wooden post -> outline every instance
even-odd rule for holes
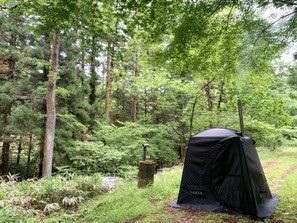
[[[138,187],[140,188],[145,187],[149,185],[152,185],[154,181],[154,180],[155,162],[151,160],[142,160],[144,161],[139,161],[139,165],[138,182]]]

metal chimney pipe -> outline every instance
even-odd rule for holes
[[[241,100],[242,99],[238,98],[238,110],[239,114],[240,128],[241,134],[243,138],[245,136],[244,131],[243,115],[242,110],[242,105]]]
[[[143,160],[146,160],[147,158],[146,159],[147,155],[147,149],[149,146],[149,144],[145,144],[141,145],[143,146]]]

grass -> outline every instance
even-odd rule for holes
[[[177,198],[181,177],[182,167],[176,167],[165,171],[156,175],[154,185],[143,189],[137,189],[137,181],[120,181],[115,191],[111,193],[103,195],[86,202],[75,214],[53,215],[44,222],[84,222],[89,223],[94,222],[99,223],[112,222],[116,223],[118,222],[131,223],[142,222],[155,223],[160,222],[164,223],[181,222],[197,222],[218,223],[231,222],[248,223],[255,222],[245,217],[241,217],[224,214],[217,214],[170,208],[168,204]],[[273,193],[277,193],[280,201],[278,206],[273,216],[265,222],[272,223],[290,223],[297,222],[297,161],[297,148],[282,148],[276,151],[272,151],[260,149],[259,154],[265,173],[268,182]]]
[[[297,222],[297,191],[296,187],[297,183],[297,171],[295,171],[295,172],[288,176],[282,187],[279,190],[277,194],[278,194],[280,200],[279,203],[278,207],[273,218],[274,219],[282,220],[284,222]]]
[[[51,213],[59,210],[62,211],[75,211],[81,202],[97,195],[108,192],[107,190],[101,187],[101,176],[97,174],[90,176],[76,176],[64,177],[58,176],[54,177],[50,180],[48,179],[24,181],[18,182],[16,176],[10,176],[10,181],[0,178],[0,222],[10,223],[21,222],[38,222]]]
[[[177,194],[180,182],[180,178],[182,169],[179,167],[175,167],[174,169],[168,170],[155,176],[155,180],[154,185],[144,188],[138,190],[136,181],[122,181],[118,182],[117,191],[104,195],[99,198],[88,201],[79,211],[79,212],[73,215],[67,215],[55,217],[55,216],[44,222],[105,222],[120,222],[127,221],[130,219],[137,219],[152,214],[157,211],[161,211]]]
[[[138,223],[142,222],[149,223],[167,223],[182,222],[186,223],[191,222],[223,223],[227,222],[252,223],[253,221],[245,217],[241,217],[224,214],[216,214],[196,211],[176,209],[169,207],[169,203],[175,201],[178,195],[182,171],[182,166],[178,166],[163,171],[155,175],[155,181],[153,185],[145,188],[138,189],[136,180],[129,180],[117,179],[117,189],[104,193],[98,193],[97,195],[87,196],[83,203],[79,204],[75,209],[71,210],[63,208],[48,214],[37,212],[29,214],[25,207],[20,211],[16,212],[7,206],[0,208],[0,223],[2,215],[7,222],[27,222],[68,223],[72,222],[83,223]],[[268,182],[272,192],[277,194],[279,198],[279,204],[273,216],[265,222],[272,223],[297,223],[297,148],[281,148],[275,151],[271,151],[261,148],[259,152],[259,156]],[[59,197],[61,206],[61,198],[68,196],[74,191],[78,191],[77,196],[83,196],[84,191],[94,191],[91,185],[100,185],[100,176],[95,176],[95,178],[89,177],[85,178],[79,177],[74,181],[64,181],[58,178],[51,182],[30,182],[3,184],[2,191],[0,188],[0,198],[12,202],[22,203],[22,196],[29,196],[36,199],[40,197],[43,199],[47,198],[50,205],[53,202],[55,197]],[[19,199],[14,200],[13,196]],[[74,184],[77,189],[73,188]]]

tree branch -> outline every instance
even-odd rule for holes
[[[271,23],[263,29],[259,35],[257,37],[253,44],[255,45],[261,36],[270,28],[275,24],[281,20],[296,13],[297,11],[295,10],[292,12],[282,16],[278,19],[275,21]]]

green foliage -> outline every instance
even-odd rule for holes
[[[101,125],[100,128],[96,134],[97,136],[91,141],[76,141],[70,146],[65,148],[66,155],[71,162],[67,165],[71,168],[63,170],[63,166],[60,167],[60,172],[67,171],[79,171],[79,173],[90,173],[99,172],[107,174],[129,177],[135,177],[137,172],[138,161],[142,159],[142,145],[146,143],[150,144],[147,155],[157,163],[157,168],[160,168],[173,165],[177,162],[178,158],[177,152],[174,150],[176,144],[177,138],[176,134],[168,127],[164,125],[143,125],[136,123],[125,122],[127,123],[119,123],[120,126],[110,125]]]
[[[178,139],[178,137],[174,131],[170,127],[161,124],[157,125],[126,122],[127,123],[120,123],[119,122],[120,126],[101,126],[101,130],[98,131],[97,134],[100,140],[106,145],[119,151],[123,151],[127,156],[127,164],[134,165],[138,165],[138,161],[142,159],[142,145],[146,143],[150,144],[148,151],[148,155],[161,167],[169,166],[173,164],[177,159],[177,155],[174,149]]]
[[[278,131],[281,127],[284,138],[294,138],[296,134],[289,129],[297,124],[296,66],[286,67],[280,73],[275,58],[282,54],[284,48],[295,36],[295,14],[282,23],[268,24],[255,9],[255,3],[244,1],[133,1],[49,1],[41,0],[35,1],[19,0],[17,7],[3,11],[1,5],[0,24],[1,35],[0,44],[0,108],[1,139],[6,135],[12,142],[10,147],[12,156],[10,171],[28,176],[36,175],[40,159],[40,151],[43,147],[46,112],[45,97],[48,76],[54,75],[49,72],[50,46],[53,31],[61,30],[61,45],[59,69],[52,79],[57,79],[56,99],[57,119],[56,123],[54,168],[60,173],[74,172],[85,173],[101,172],[107,174],[131,177],[136,175],[138,162],[142,157],[142,144],[150,143],[149,156],[156,161],[158,168],[174,165],[179,161],[178,151],[183,149],[190,134],[215,126],[238,128],[236,105],[238,96],[242,98],[245,118],[254,120],[246,126],[259,145],[275,148],[280,144],[281,136]],[[111,54],[112,64],[111,114],[108,124],[101,122],[105,112],[104,95],[106,91],[106,64],[107,46],[113,49]],[[30,161],[28,159],[28,137],[33,134],[35,148]],[[18,152],[17,139],[23,137],[24,145]],[[34,172],[25,173],[27,164],[36,167]],[[15,164],[16,154],[20,155],[21,163]],[[261,4],[262,9],[266,10],[266,4]],[[283,28],[276,29],[276,25]],[[291,21],[292,26],[287,25]]]
[[[163,205],[167,206],[170,201],[174,199],[178,192],[178,188],[180,183],[181,168],[175,168],[173,169],[165,170],[156,175],[154,185],[141,189],[137,188],[137,182],[133,181],[119,181],[117,188],[113,193],[106,194],[95,200],[89,203],[82,209],[78,212],[73,214],[65,215],[59,218],[52,218],[47,222],[54,221],[71,222],[71,220],[75,218],[75,222],[81,222],[85,221],[92,222],[122,222],[131,219],[136,219],[140,216],[152,214],[156,211],[161,209]]]
[[[256,141],[256,145],[266,147],[272,150],[274,150],[282,145],[282,135],[280,131],[272,126],[263,122],[255,120],[251,121],[247,122],[245,126],[246,134],[250,136]]]
[[[1,208],[0,211],[0,222],[12,223],[16,222],[14,223],[22,223],[23,221],[17,213],[10,207],[5,207],[7,208]]]
[[[283,127],[281,130],[282,134],[284,137],[285,138],[289,140],[292,140],[297,139],[297,129],[295,128]]]
[[[98,172],[114,174],[120,166],[125,164],[126,153],[125,153],[112,148],[105,146],[101,141],[95,142],[87,142],[75,141],[72,146],[65,148],[66,153],[72,164],[71,167],[80,172],[86,174]]]
[[[34,180],[17,182],[16,176],[10,176],[9,182],[1,178],[0,201],[1,206],[0,211],[4,213],[0,218],[11,220],[12,221],[0,221],[3,222],[12,222],[13,219],[21,219],[24,214],[24,217],[28,217],[32,214],[48,214],[63,209],[75,210],[83,201],[106,192],[108,191],[106,189],[101,187],[101,176],[97,174],[86,176],[68,175],[64,177],[60,176],[53,177],[52,179],[44,179],[36,181]],[[14,210],[13,214],[9,210]]]

